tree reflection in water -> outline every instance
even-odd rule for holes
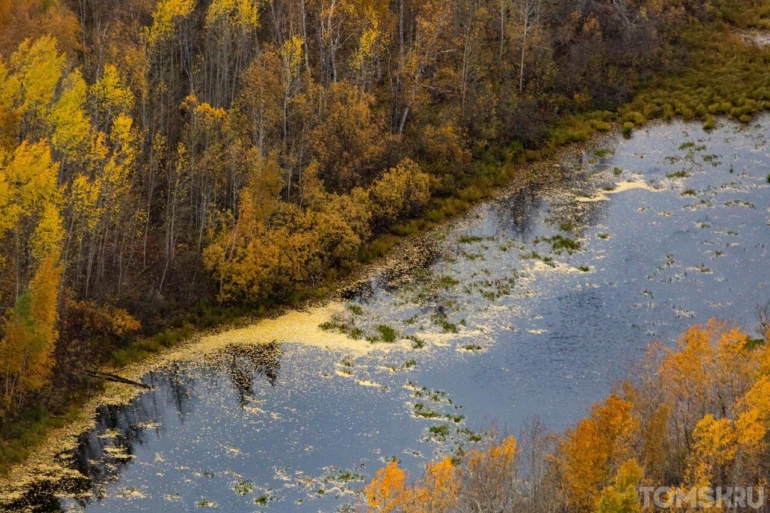
[[[275,387],[280,366],[281,347],[274,341],[268,344],[254,345],[232,345],[225,349],[218,359],[218,367],[226,372],[238,392],[241,407],[247,406],[249,398],[254,398],[254,384],[256,376],[263,376],[267,379],[271,386]]]
[[[85,507],[94,500],[104,496],[105,484],[116,481],[124,467],[132,461],[137,447],[150,441],[152,436],[162,437],[166,430],[163,421],[164,412],[174,411],[182,424],[195,406],[194,400],[197,378],[191,375],[184,364],[175,363],[146,375],[141,382],[152,386],[152,390],[142,393],[126,405],[111,405],[98,407],[94,429],[81,435],[73,453],[62,454],[59,459],[66,466],[76,469],[83,478],[65,480],[58,483],[42,482],[11,507],[23,510],[54,512],[63,510],[57,495],[76,496],[81,507]],[[238,344],[229,346],[206,362],[208,374],[222,375],[228,378],[237,392],[240,406],[244,407],[254,395],[254,384],[263,375],[272,387],[276,386],[279,374],[282,351],[277,341],[266,344]]]

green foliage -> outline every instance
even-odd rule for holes
[[[398,334],[395,329],[387,325],[381,325],[376,326],[376,330],[379,334],[380,339],[384,342],[389,343],[395,342],[398,337]]]

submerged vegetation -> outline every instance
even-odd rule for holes
[[[413,483],[395,460],[379,471],[364,490],[365,512],[547,511],[626,513],[643,511],[639,487],[672,487],[687,492],[701,487],[764,486],[770,465],[770,327],[765,311],[761,328],[765,338],[755,339],[735,327],[712,320],[705,326],[693,326],[681,336],[677,349],[666,349],[658,344],[650,347],[646,358],[606,401],[593,405],[588,416],[561,435],[549,433],[539,421],[530,422],[520,438],[491,436],[486,442],[459,455],[427,464],[424,476]],[[415,411],[429,412],[419,403]]]

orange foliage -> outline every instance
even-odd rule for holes
[[[372,513],[384,513],[400,511],[406,501],[405,500],[409,492],[407,485],[408,475],[398,466],[398,462],[394,459],[385,467],[379,470],[373,480],[365,487],[364,491],[369,509]]]
[[[595,506],[602,488],[608,484],[618,466],[631,456],[632,442],[634,437],[638,432],[639,422],[632,415],[632,403],[614,395],[610,395],[604,403],[593,405],[590,418],[581,420],[574,429],[568,430],[560,449],[562,472],[570,506],[578,510],[589,510]]]
[[[471,498],[476,507],[473,511],[509,511],[513,503],[514,489],[508,485],[515,479],[515,463],[518,452],[518,445],[515,437],[507,437],[499,442],[469,451],[459,465],[455,465],[452,458],[446,457],[438,461],[428,463],[423,478],[410,486],[408,482],[408,475],[393,461],[378,471],[375,477],[364,489],[367,512],[436,513],[452,511],[458,508],[462,498]]]

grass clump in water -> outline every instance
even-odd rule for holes
[[[666,176],[671,179],[676,178],[682,179],[687,178],[691,175],[687,171],[683,170],[680,170],[680,171],[669,173]]]
[[[440,287],[445,289],[449,289],[459,284],[459,281],[449,276],[442,276],[439,281],[439,285]]]
[[[391,327],[387,325],[381,324],[376,327],[376,331],[379,333],[381,341],[388,343],[392,343],[396,341],[398,335],[396,330]]]
[[[433,426],[430,427],[430,434],[435,438],[442,441],[449,435],[449,427],[445,423],[441,425]]]
[[[430,408],[426,406],[422,403],[416,403],[414,407],[415,416],[427,419],[439,418],[441,415]]]
[[[566,250],[570,254],[581,249],[581,243],[570,238],[562,236],[557,234],[552,237],[542,239],[543,242],[548,242],[551,246],[554,251],[558,252],[562,250]]]
[[[355,315],[359,315],[359,316],[363,314],[363,310],[361,306],[356,304],[352,304],[348,305],[348,310]]]
[[[594,152],[594,155],[599,158],[605,158],[609,156],[613,156],[615,154],[615,150],[613,149],[601,149]]]
[[[478,242],[480,242],[484,240],[484,238],[480,236],[476,236],[464,235],[459,238],[458,242],[462,244],[468,244]]]
[[[436,323],[442,328],[445,333],[451,333],[456,334],[458,333],[458,329],[456,324],[450,322],[446,319],[442,319]]]
[[[412,349],[421,349],[425,347],[425,342],[421,339],[415,335],[412,335],[406,338],[411,341],[412,341]]]

